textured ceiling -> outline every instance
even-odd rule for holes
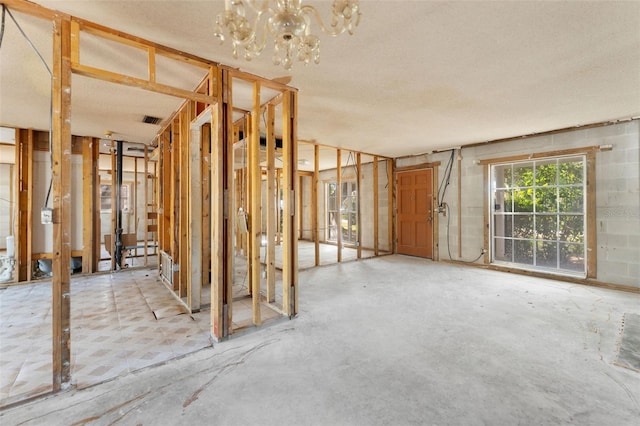
[[[224,8],[224,1],[55,1],[36,1],[36,3],[214,61],[224,63],[269,78],[292,74],[292,86],[299,88],[299,139],[392,157],[421,153],[492,140],[599,122],[640,116],[640,2],[483,2],[361,1],[362,19],[353,36],[322,37],[321,64],[305,66],[296,63],[290,73],[271,64],[269,51],[251,62],[233,60],[229,43],[221,45],[212,36],[215,15]],[[133,142],[149,142],[160,127],[139,122],[145,114],[165,118],[181,104],[182,100],[73,76],[72,85],[72,133],[100,137],[108,129]],[[48,74],[8,17],[0,56],[0,124],[47,129],[48,123]],[[13,14],[49,63],[51,56],[51,24],[17,13]],[[96,50],[85,48],[94,63],[120,67],[144,67],[144,63],[114,53],[107,48]],[[201,80],[200,70],[172,68],[166,65],[166,78],[191,89]],[[312,1],[319,9],[329,9],[329,1]]]

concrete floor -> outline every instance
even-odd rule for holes
[[[312,269],[300,273],[300,316],[293,320],[284,319],[163,365],[144,369],[90,388],[69,391],[0,411],[1,425],[106,424],[326,425],[485,424],[555,424],[635,425],[640,415],[640,373],[614,365],[624,312],[640,312],[639,295],[397,256],[386,257]]]

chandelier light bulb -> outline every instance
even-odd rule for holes
[[[317,64],[320,60],[320,38],[312,32],[312,23],[327,35],[336,36],[345,32],[352,34],[360,19],[359,0],[334,0],[332,4],[330,27],[325,26],[319,13],[314,7],[302,4],[302,0],[225,0],[225,11],[217,15],[214,33],[214,37],[219,39],[222,44],[226,40],[225,33],[231,41],[233,55],[237,60],[240,50],[245,60],[249,61],[262,53],[271,37],[273,45],[273,53],[272,60],[275,65],[282,65],[285,69],[291,70],[294,60],[308,64],[312,61]],[[247,10],[251,12],[252,18],[246,16]]]

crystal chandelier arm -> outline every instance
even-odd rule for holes
[[[327,28],[322,19],[318,11],[312,6],[306,5],[300,7],[301,12],[307,15],[314,15],[322,31],[327,34],[332,36],[336,36],[346,31],[352,34],[355,27],[359,26],[360,17],[359,4],[359,0],[334,0],[332,6],[332,17],[331,28]]]
[[[336,36],[344,32],[345,29],[344,26],[339,27],[334,25],[333,29],[328,29],[325,25],[318,11],[314,7],[307,5],[300,7],[301,11],[304,15],[308,22],[310,20],[306,17],[310,15],[314,16],[316,21],[323,32],[327,34],[332,36]]]
[[[262,0],[258,2],[257,0],[246,0],[247,4],[255,11],[261,13],[266,11],[271,8],[269,8],[269,0]]]

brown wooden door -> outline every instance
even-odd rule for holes
[[[397,219],[398,241],[397,250],[399,254],[403,254],[428,258],[433,258],[433,209],[432,168],[414,171],[402,172],[397,173]]]

